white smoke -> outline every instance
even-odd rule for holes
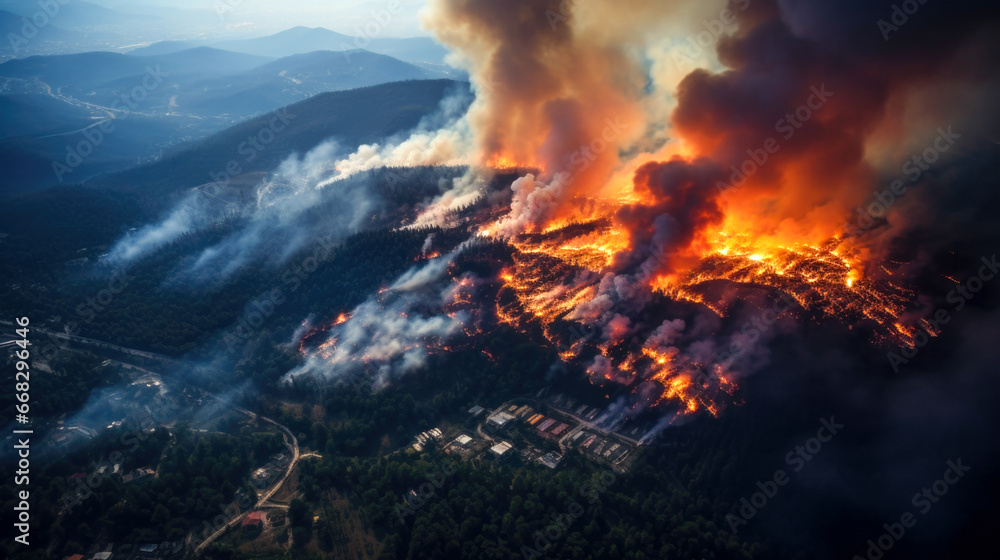
[[[444,98],[435,112],[422,118],[416,128],[405,137],[390,139],[384,144],[365,144],[358,147],[356,151],[338,160],[334,165],[336,172],[324,185],[344,179],[364,171],[385,167],[450,166],[469,165],[472,161],[469,155],[475,153],[471,126],[466,118],[466,111],[469,101],[469,92],[459,91]]]
[[[447,274],[447,270],[464,245],[444,257],[436,258],[421,266],[412,268],[398,278],[394,283],[353,310],[348,320],[331,328],[328,340],[309,355],[304,363],[286,374],[283,379],[287,382],[305,376],[327,381],[337,381],[359,373],[371,375],[371,384],[376,388],[384,386],[400,376],[424,367],[429,355],[449,339],[463,331],[471,319],[470,312],[462,310],[446,312],[441,308],[453,300],[456,287]]]
[[[164,246],[177,240],[186,233],[196,230],[210,222],[209,214],[206,205],[212,201],[204,201],[204,195],[197,192],[191,192],[175,207],[163,221],[147,225],[119,240],[112,248],[107,258],[114,263],[128,263],[144,257]]]
[[[500,222],[496,233],[504,237],[512,237],[529,230],[540,224],[546,222],[551,213],[560,204],[563,191],[563,183],[557,180],[547,184],[539,180],[532,174],[528,174],[514,181],[511,187],[514,193],[509,213]]]
[[[327,141],[302,156],[292,155],[280,164],[272,176],[257,187],[251,199],[240,205],[232,202],[233,196],[214,196],[222,191],[214,188],[212,197],[201,189],[194,189],[160,222],[145,226],[137,233],[121,239],[106,258],[116,264],[130,264],[181,238],[184,234],[197,232],[230,219],[237,228],[216,243],[205,248],[182,264],[173,274],[174,281],[222,281],[263,255],[265,247],[271,249],[266,256],[274,266],[283,263],[311,240],[319,238],[335,243],[360,230],[381,203],[364,181],[349,181],[333,184],[328,180],[337,173],[334,163],[339,148],[335,142]]]
[[[406,227],[417,229],[434,226],[444,228],[456,225],[449,219],[455,211],[474,203],[482,197],[485,186],[485,179],[480,172],[470,167],[465,174],[454,179],[450,188],[424,205],[418,214],[414,222]]]

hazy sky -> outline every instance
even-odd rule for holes
[[[90,2],[111,8],[132,11],[142,8],[179,8],[192,11],[192,16],[200,12],[201,20],[208,11],[216,21],[235,33],[243,34],[249,31],[277,31],[296,26],[323,27],[349,35],[359,35],[358,30],[373,22],[380,30],[379,36],[390,37],[401,37],[428,34],[420,28],[418,12],[426,4],[425,0],[313,0],[276,1],[272,0],[130,0],[89,0]],[[390,4],[400,6],[394,15],[388,12]],[[386,14],[392,15],[386,20]]]

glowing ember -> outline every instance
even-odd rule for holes
[[[900,324],[898,320],[912,294],[888,281],[869,278],[862,273],[864,264],[842,237],[833,237],[821,243],[784,243],[751,239],[749,235],[718,231],[704,234],[691,242],[690,255],[654,255],[651,260],[661,272],[642,276],[638,288],[648,294],[659,292],[675,300],[697,304],[724,318],[731,304],[711,296],[711,286],[724,282],[734,286],[763,287],[792,297],[804,310],[836,318],[850,325],[865,321],[873,327],[880,342],[910,343],[917,330]],[[514,297],[497,306],[497,319],[526,331],[531,324],[538,325],[552,344],[559,347],[563,338],[559,325],[572,323],[591,328],[606,328],[599,319],[584,310],[598,295],[601,278],[615,273],[616,259],[632,250],[629,230],[615,224],[611,214],[588,221],[558,221],[541,228],[541,233],[525,233],[506,241],[514,248],[513,265],[499,276],[502,283]],[[704,409],[716,415],[722,403],[717,399],[738,389],[724,364],[701,365],[673,347],[668,351],[648,346],[612,356],[617,340],[601,340],[588,344],[599,353],[587,371],[595,382],[614,382],[641,387],[653,381],[661,387],[656,403],[677,403],[684,414]],[[579,359],[586,344],[577,339],[558,356],[568,363]],[[479,233],[488,236],[497,228],[489,223]]]

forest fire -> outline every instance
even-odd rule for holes
[[[716,48],[715,70],[699,68],[679,73],[665,70],[666,51],[651,47],[642,31],[655,35],[701,21],[712,7],[666,9],[659,3],[636,1],[624,12],[609,2],[549,6],[565,17],[561,27],[535,18],[540,7],[526,2],[485,2],[473,7],[459,0],[437,0],[425,21],[441,40],[463,54],[478,94],[469,113],[483,170],[536,169],[512,182],[512,202],[506,216],[479,227],[478,236],[507,242],[513,251],[512,262],[499,276],[505,292],[495,306],[497,319],[527,331],[537,325],[564,361],[583,361],[593,383],[617,382],[647,394],[649,382],[660,386],[655,402],[678,402],[685,411],[719,409],[712,395],[733,392],[735,375],[752,366],[711,358],[740,337],[725,326],[734,313],[762,306],[759,293],[795,302],[785,313],[801,320],[826,318],[869,334],[873,344],[910,344],[922,326],[902,319],[915,298],[899,273],[877,263],[888,261],[875,232],[847,234],[849,217],[877,180],[874,162],[863,155],[877,152],[892,133],[876,140],[875,129],[899,130],[898,115],[885,110],[889,94],[869,103],[872,84],[903,97],[927,76],[903,64],[878,72],[849,72],[838,63],[845,48],[861,57],[881,58],[877,43],[842,44],[832,37],[802,37],[794,26],[824,25],[807,13],[786,14],[773,0],[740,6]],[[676,316],[640,317],[656,297],[696,307],[711,329],[687,324]],[[578,60],[587,60],[588,71],[578,71]]]
[[[460,224],[478,242],[505,243],[511,255],[493,281],[501,286],[496,302],[482,302],[459,290],[461,271],[449,275],[444,291],[452,303],[492,310],[491,317],[529,334],[541,332],[562,360],[586,371],[592,383],[625,385],[638,403],[677,406],[684,414],[704,409],[715,415],[737,388],[736,381],[767,360],[731,359],[735,347],[743,355],[766,354],[771,334],[747,337],[739,325],[748,313],[806,324],[827,320],[878,344],[911,345],[919,332],[937,333],[908,314],[916,297],[905,274],[889,266],[894,230],[887,215],[879,225],[861,232],[847,225],[879,184],[886,157],[909,133],[903,119],[916,104],[937,102],[916,94],[934,73],[949,66],[946,50],[929,52],[917,42],[884,52],[880,40],[844,42],[840,35],[812,32],[828,23],[810,11],[794,11],[772,0],[741,5],[713,48],[690,69],[668,68],[673,50],[654,38],[688,33],[717,8],[708,4],[682,7],[637,0],[626,11],[611,2],[568,3],[431,0],[423,23],[460,56],[477,93],[459,129],[470,131],[471,145],[464,146],[475,180],[456,181],[453,190],[427,203],[424,216],[446,215],[450,202],[470,195],[467,185],[488,183],[493,176],[511,175],[509,205],[493,192],[478,198],[493,206]],[[540,16],[546,7],[564,16],[558,25]],[[427,255],[428,267],[461,251],[464,243],[447,256]],[[841,62],[846,51],[862,62],[847,69]],[[793,302],[776,311],[768,307],[776,299]],[[441,220],[440,228],[457,228],[457,221]],[[920,54],[918,66],[906,63],[913,53]]]
[[[914,295],[888,278],[873,279],[864,273],[868,265],[846,237],[837,231],[821,242],[784,241],[732,231],[758,231],[760,226],[726,227],[732,221],[725,204],[718,203],[720,217],[691,234],[687,246],[675,246],[676,253],[658,252],[652,246],[644,259],[629,258],[636,250],[630,224],[619,219],[622,208],[642,207],[646,202],[632,188],[597,201],[578,203],[575,217],[534,225],[535,231],[504,238],[514,250],[512,266],[500,274],[500,280],[514,298],[497,304],[498,320],[525,330],[535,323],[554,346],[561,347],[565,322],[602,332],[595,340],[573,341],[558,354],[566,363],[578,360],[587,345],[598,354],[587,370],[595,383],[614,382],[638,387],[651,380],[662,387],[655,403],[678,402],[685,413],[705,409],[714,414],[721,408],[709,395],[731,394],[736,389],[725,364],[700,362],[674,347],[662,352],[645,344],[623,352],[623,332],[640,336],[641,329],[627,320],[628,309],[636,309],[653,293],[697,305],[720,318],[727,316],[743,287],[761,287],[790,297],[801,310],[851,325],[867,323],[877,343],[909,344],[917,330],[898,321]],[[603,292],[601,285],[605,277],[627,281],[634,304],[618,301],[616,313],[592,308]],[[479,236],[500,237],[506,218],[480,227]],[[622,333],[608,332],[609,321],[616,316]],[[728,285],[719,297],[718,284]]]

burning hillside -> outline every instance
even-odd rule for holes
[[[736,379],[763,366],[772,330],[736,319],[750,314],[767,322],[832,320],[870,334],[871,344],[911,345],[919,331],[937,335],[928,323],[905,318],[917,296],[893,259],[892,247],[907,224],[907,216],[883,203],[880,213],[869,209],[900,146],[920,145],[936,127],[914,130],[931,116],[959,120],[953,101],[986,77],[973,62],[990,51],[991,17],[947,13],[932,44],[915,33],[896,37],[889,44],[868,24],[878,19],[878,8],[859,2],[802,4],[768,0],[668,7],[656,2],[522,2],[435,0],[425,14],[425,23],[469,70],[477,95],[461,124],[436,136],[433,142],[468,142],[445,153],[463,152],[471,171],[449,192],[428,203],[415,224],[469,228],[472,244],[488,240],[509,244],[511,256],[494,278],[477,279],[502,285],[494,303],[466,299],[525,332],[538,328],[563,360],[585,369],[593,383],[628,386],[634,411],[654,404],[715,413],[736,389]],[[529,169],[510,184],[511,199],[502,209],[481,186],[494,172]],[[445,275],[434,259],[421,270],[439,269],[434,301],[471,277],[456,269]],[[492,209],[464,222],[436,219],[476,199]],[[440,330],[422,323],[436,337],[455,336],[466,324],[443,312]],[[713,30],[714,48],[692,53],[689,40],[703,29]],[[878,217],[878,225],[862,231],[849,225],[859,212]],[[333,328],[332,341],[359,319]],[[947,148],[935,145],[935,161]],[[437,163],[430,149],[424,163]]]

